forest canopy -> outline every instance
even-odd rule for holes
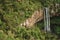
[[[50,7],[54,10],[56,11],[54,12],[59,13],[60,13],[60,0],[0,0],[0,40],[45,40],[45,38],[44,31],[43,33],[41,29],[43,28],[43,22],[40,23],[39,21],[36,25],[35,24],[33,28],[29,29],[25,28],[24,26],[22,27],[19,26],[19,24],[28,18],[31,17],[31,16],[35,10],[36,10],[46,7]],[[58,17],[52,17],[52,19],[51,23],[53,24],[56,23],[54,24],[59,24],[58,26],[56,25],[56,28],[55,26],[54,31],[57,32],[55,33],[60,35],[60,26],[59,28],[60,24],[59,22],[60,22],[60,16]],[[55,40],[53,39],[57,40],[57,37],[53,35],[52,34],[49,38],[51,39],[49,40]],[[56,5],[57,3],[59,6],[57,8],[55,7]],[[57,9],[59,11],[56,12]],[[54,18],[55,19],[53,19],[53,18]],[[53,20],[53,23],[52,22]],[[55,31],[55,29],[56,29],[56,30]],[[49,34],[48,33],[48,35],[49,35]],[[52,37],[54,38],[51,38]]]

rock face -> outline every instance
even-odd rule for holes
[[[21,22],[21,26],[31,27],[32,26],[37,22],[43,19],[43,11],[42,10],[38,10],[34,12],[31,17],[27,19],[22,23]]]
[[[42,20],[44,16],[43,10],[39,9],[41,10],[34,11],[34,12],[31,17],[27,19],[22,23],[19,25],[24,26],[28,28],[32,27],[35,23]],[[59,14],[55,12],[51,12],[53,11],[51,9],[50,13],[51,11],[50,15],[51,17],[60,15],[60,12]]]

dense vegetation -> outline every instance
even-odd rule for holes
[[[50,7],[51,6],[51,3],[53,5],[53,8],[54,8],[54,5],[55,3],[59,3],[60,4],[60,0],[0,0],[0,40],[45,40],[45,37],[46,36],[43,30],[41,30],[44,26],[43,26],[43,22],[38,22],[38,23],[36,23],[36,25],[35,24],[34,27],[29,29],[24,27],[19,26],[21,22],[23,22],[23,21],[31,16],[34,11],[44,7],[44,6]],[[54,27],[54,30],[56,34],[59,34],[60,35],[60,27],[59,27],[60,24],[59,21],[60,21],[60,16],[59,17],[55,17],[51,21],[52,24],[58,23],[57,24],[59,24],[59,25],[56,25],[56,27]],[[48,37],[50,40],[57,40],[57,36],[56,35],[48,34],[49,36]],[[60,8],[57,8],[58,9],[58,13],[60,13],[59,10],[60,10]],[[52,21],[54,22],[52,23]],[[55,9],[54,9],[55,10]],[[53,25],[54,26],[54,25]]]

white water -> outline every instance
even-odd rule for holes
[[[44,25],[45,27],[44,28],[45,32],[50,32],[51,31],[50,28],[50,17],[49,8],[45,8],[44,17]]]

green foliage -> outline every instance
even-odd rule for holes
[[[39,29],[42,29],[43,25],[43,22],[39,23],[36,23],[38,24],[33,27],[34,28],[29,29],[24,27],[21,27],[19,26],[21,22],[22,22],[26,19],[30,17],[31,17],[31,16],[35,10],[37,10],[45,6],[51,6],[49,5],[54,4],[52,3],[57,1],[52,0],[54,1],[50,0],[45,0],[47,1],[42,0],[44,1],[40,0],[0,0],[0,40],[45,40],[45,35],[44,31],[42,32],[43,31]],[[56,33],[60,33],[60,32],[59,29],[60,30],[60,29],[57,28],[56,32],[57,30],[58,32],[59,30],[59,32]],[[58,0],[57,3],[60,3],[60,1]],[[52,40],[55,39],[54,37]],[[49,35],[50,35],[50,34],[49,33]]]

